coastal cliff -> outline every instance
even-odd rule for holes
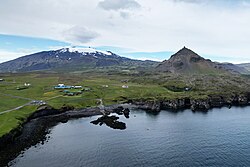
[[[181,99],[165,100],[133,100],[127,101],[137,106],[139,109],[148,110],[159,112],[160,110],[169,109],[177,110],[182,109],[190,109],[193,111],[206,111],[212,108],[218,107],[222,107],[227,106],[227,107],[236,106],[242,106],[249,105],[250,103],[250,93],[247,93],[243,95],[234,95],[230,97],[216,96],[210,96],[206,99],[195,99],[185,98]]]

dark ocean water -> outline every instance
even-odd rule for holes
[[[64,124],[60,124],[51,129],[50,139],[44,145],[40,144],[30,148],[12,162],[12,166],[23,167],[41,167],[45,166],[50,167],[71,167],[88,166],[93,167],[104,166],[109,167],[146,166],[150,167],[155,166],[216,166],[220,167],[237,166],[250,166],[250,107],[240,108],[233,107],[233,108],[214,109],[206,113],[193,112],[189,110],[175,113],[167,111],[161,111],[158,115],[151,114],[141,110],[132,110],[129,119],[121,115],[119,121],[126,123],[126,130],[114,130],[104,125],[100,126],[89,123],[99,117],[94,117],[86,118],[70,121]]]

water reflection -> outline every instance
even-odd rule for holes
[[[158,116],[160,112],[153,111],[147,110],[149,111],[144,111],[150,116],[154,116],[152,117]]]

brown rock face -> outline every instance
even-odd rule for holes
[[[230,71],[224,64],[220,63],[212,62],[211,60],[203,58],[193,51],[185,47],[170,57],[170,59],[164,61],[156,67],[157,72],[158,71],[164,72],[179,73],[216,73],[223,73],[227,71],[231,72]]]

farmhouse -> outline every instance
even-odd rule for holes
[[[73,96],[82,94],[82,91],[72,92],[69,91],[69,90],[65,90],[63,91],[64,95],[69,96]]]
[[[29,83],[24,83],[24,85],[22,86],[18,86],[16,89],[18,90],[22,90],[27,89],[32,85]]]
[[[59,84],[53,88],[58,89],[71,89],[72,87],[73,86],[68,86],[63,84]]]
[[[32,85],[29,83],[24,83],[24,86],[28,87]]]
[[[73,88],[78,89],[82,89],[82,86],[73,86]]]
[[[193,88],[188,87],[185,87],[185,91],[189,91]]]
[[[129,86],[125,85],[123,85],[122,88],[129,88]]]
[[[85,91],[90,91],[91,89],[87,87],[86,87],[82,90]]]

